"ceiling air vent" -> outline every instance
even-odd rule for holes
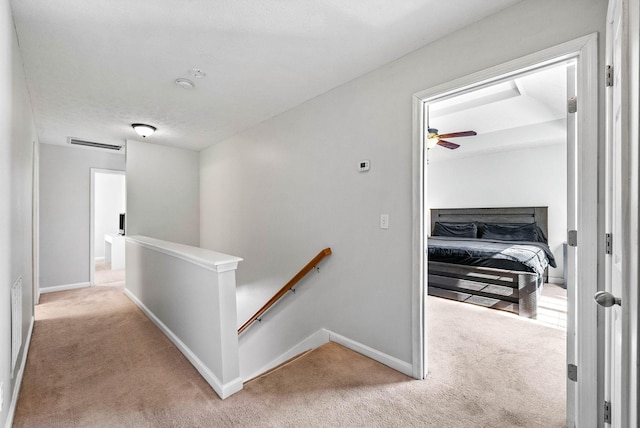
[[[68,138],[68,144],[75,145],[87,147],[110,150],[119,151],[122,149],[122,144],[118,145],[94,142],[83,140],[71,137]]]

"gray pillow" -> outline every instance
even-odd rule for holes
[[[540,242],[546,243],[547,240],[542,231],[535,223],[517,224],[507,224],[485,223],[480,232],[480,238],[485,239],[491,239],[509,241],[517,241]]]
[[[436,222],[431,236],[458,237],[473,238],[477,238],[477,225],[474,223],[450,223]]]

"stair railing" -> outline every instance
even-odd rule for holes
[[[288,292],[292,290],[298,282],[308,273],[315,268],[316,268],[320,261],[332,254],[331,248],[325,248],[319,253],[309,262],[290,280],[263,306],[238,329],[238,335],[248,328],[254,321],[259,320],[262,315],[266,312]]]

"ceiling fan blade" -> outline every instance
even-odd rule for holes
[[[458,144],[447,141],[440,139],[437,144],[446,148],[451,149],[456,149],[461,146]]]
[[[440,137],[443,138],[452,138],[456,137],[473,136],[477,135],[478,134],[474,131],[466,131],[462,132],[458,132],[445,134],[441,134]]]

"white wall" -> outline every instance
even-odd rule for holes
[[[556,144],[533,148],[501,152],[440,162],[432,162],[427,166],[428,208],[467,208],[490,207],[548,206],[548,234],[549,244],[559,267],[548,269],[551,282],[561,283],[563,279],[563,249],[562,244],[566,239],[567,211],[566,144]]]
[[[419,91],[602,29],[607,8],[605,0],[524,1],[297,107],[202,152],[201,157],[201,246],[245,258],[238,270],[239,315],[250,313],[323,247],[330,246],[334,251],[318,274],[312,274],[305,285],[240,338],[242,364],[259,364],[323,327],[406,362],[411,362],[412,202],[412,95]],[[358,174],[356,166],[361,159],[371,160],[371,172]],[[379,228],[379,214],[389,213],[389,230]]]
[[[22,64],[8,0],[1,0],[0,5],[0,95],[0,168],[0,370],[0,382],[3,386],[3,405],[0,409],[0,426],[5,426],[5,422],[10,415],[9,410],[16,402],[16,380],[22,359],[26,357],[24,352],[33,313],[32,205],[33,161],[33,144],[38,142]],[[10,286],[22,277],[22,340],[21,353],[18,358],[18,369],[12,375],[11,358],[11,341]]]
[[[126,212],[125,175],[116,173],[96,172],[94,184],[95,209],[94,214],[94,257],[97,259],[104,259],[105,254],[104,235],[110,233],[118,233],[119,229],[119,214]]]
[[[125,159],[123,155],[96,150],[46,144],[42,144],[40,151],[40,284],[42,290],[50,287],[83,284],[88,285],[90,280],[90,208],[91,168],[125,170]]]
[[[194,151],[127,140],[127,181],[126,185],[127,201],[127,235],[140,235],[193,246],[199,246],[200,213],[199,208],[199,153]]]

